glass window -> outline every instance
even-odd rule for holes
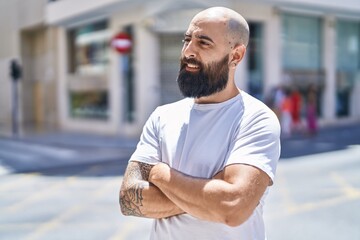
[[[71,117],[76,118],[81,118],[102,119],[107,119],[109,114],[108,113],[108,95],[107,91],[97,90],[91,91],[70,91],[70,113]]]
[[[336,25],[337,39],[337,70],[342,71],[347,71],[354,72],[359,70],[360,62],[360,55],[359,51],[360,43],[360,24],[356,22],[345,21],[339,20]]]
[[[336,26],[336,33],[337,37],[336,46],[336,52],[337,56],[336,61],[337,66],[336,83],[337,83],[336,90],[336,112],[337,116],[342,117],[349,116],[350,112],[350,102],[352,91],[354,85],[355,77],[358,73],[360,69],[360,23],[353,21],[338,20]]]
[[[263,57],[263,53],[262,44],[263,46],[262,37],[262,23],[249,23],[250,34],[249,45],[247,50],[248,62],[249,79],[248,84],[248,90],[251,95],[263,101],[263,63],[262,65]]]
[[[181,42],[185,35],[178,33],[180,34],[160,34],[160,46],[162,46],[160,49],[160,59],[161,63],[160,68],[161,93],[161,103],[166,104],[172,102],[177,101],[183,98],[179,90],[178,85],[176,81],[178,75],[180,63],[179,62],[182,46]]]
[[[283,65],[285,69],[293,69],[316,70],[321,68],[321,22],[320,18],[315,17],[287,14],[283,14],[282,23],[282,35],[283,47],[282,51],[283,57]]]
[[[83,26],[78,28],[72,29],[68,32],[69,46],[69,69],[70,73],[82,75],[95,75],[104,74],[109,60],[109,41],[111,37],[111,32],[107,28],[107,21],[103,21]]]

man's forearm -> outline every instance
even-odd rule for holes
[[[120,191],[120,202],[121,210],[124,215],[128,215],[141,217],[156,218],[164,218],[176,215],[183,213],[183,211],[179,208],[171,201],[155,186],[147,182],[143,181],[139,181],[128,188],[122,188]]]
[[[183,213],[184,212],[171,201],[155,186],[144,179],[148,179],[148,174],[152,166],[147,164],[137,163],[129,163],[121,188],[119,196],[119,200],[122,213],[125,215],[154,218],[165,218]]]
[[[154,183],[169,199],[182,209],[193,216],[205,220],[220,222],[225,222],[226,212],[234,198],[231,194],[233,193],[231,184],[219,179],[204,179],[191,177],[183,174],[167,166],[163,165],[163,169],[156,169],[150,175],[149,181]]]

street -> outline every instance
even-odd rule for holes
[[[269,239],[284,240],[290,239],[295,240],[320,239],[333,240],[339,239],[356,240],[360,239],[360,230],[359,226],[360,212],[360,145],[355,146],[350,146],[348,149],[296,158],[286,161],[285,160],[280,162],[274,187],[269,195],[269,200],[265,212],[268,235]]]
[[[31,173],[8,175],[1,176],[0,195],[0,239],[34,239],[141,239],[146,239],[150,226],[149,220],[126,218],[120,214],[118,204],[118,192],[122,177],[119,162],[108,162],[106,163],[57,169]]]
[[[0,139],[0,164],[2,171],[0,175],[0,239],[23,239],[28,240],[63,239],[70,240],[74,239],[139,240],[148,239],[152,220],[121,216],[118,205],[118,193],[128,158],[134,145],[130,145],[119,150],[120,143],[106,145],[102,139],[103,146],[97,148],[93,146],[67,146],[63,144],[41,145],[40,141],[27,143],[28,149],[23,143],[6,139]],[[360,239],[360,231],[358,224],[360,216],[360,137],[358,125],[339,129],[326,129],[315,138],[295,137],[283,141],[283,150],[274,185],[271,189],[265,209],[265,218],[269,240],[298,240],[317,239],[336,240],[340,239],[355,240]],[[51,155],[58,152],[62,153],[63,160]],[[97,152],[105,155],[98,154],[98,158],[86,159]],[[73,157],[81,159],[80,163],[74,164]],[[10,158],[14,158],[15,164],[11,164]],[[38,147],[35,151],[31,144]]]

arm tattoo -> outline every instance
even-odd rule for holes
[[[140,207],[143,206],[143,194],[142,196],[143,189],[148,187],[151,185],[148,181],[150,170],[152,169],[153,165],[142,163],[130,162],[125,174],[123,183],[120,192],[120,196],[119,200],[121,208],[122,213],[125,215],[144,217],[144,215],[141,211]]]

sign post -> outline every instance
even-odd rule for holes
[[[133,45],[131,35],[125,32],[121,32],[114,36],[111,41],[111,45],[118,54],[119,69],[122,76],[122,83],[124,104],[124,108],[123,112],[124,120],[128,122],[132,122],[133,120],[134,103],[133,98],[133,91],[132,73],[131,53]]]
[[[12,132],[13,136],[18,136],[19,131],[18,124],[19,121],[18,116],[18,83],[20,79],[22,76],[22,71],[21,67],[17,61],[16,60],[12,60],[10,64],[10,75],[12,82]]]
[[[114,36],[111,41],[111,45],[118,53],[122,54],[126,54],[131,52],[132,46],[132,41],[130,35],[124,32],[123,32]]]

